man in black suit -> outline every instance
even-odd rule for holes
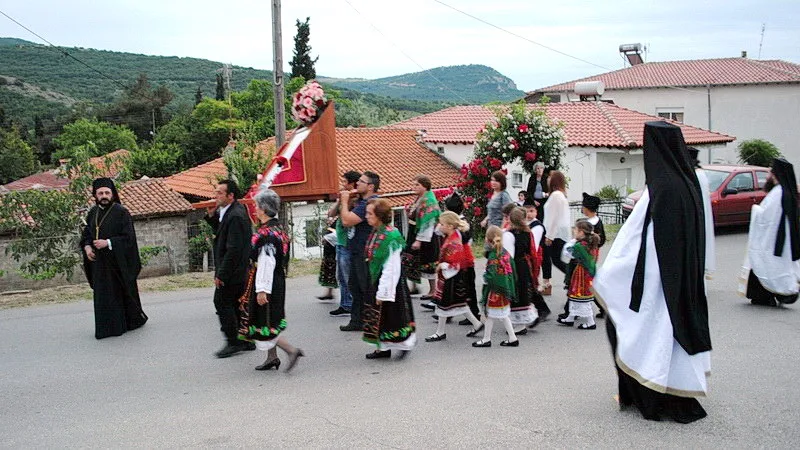
[[[215,286],[214,303],[221,325],[221,329],[227,340],[226,346],[215,354],[219,358],[226,358],[244,350],[253,350],[255,346],[237,339],[237,331],[239,320],[238,301],[244,291],[247,274],[252,227],[246,208],[237,201],[240,195],[238,187],[233,180],[221,180],[215,188],[216,206],[208,209],[208,216],[204,218],[214,231],[215,239],[214,255],[215,273]]]

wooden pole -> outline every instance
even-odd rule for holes
[[[275,126],[276,150],[280,149],[285,141],[285,109],[284,100],[285,96],[283,67],[282,48],[281,13],[281,4],[280,0],[272,0],[272,22],[273,44],[274,100]]]

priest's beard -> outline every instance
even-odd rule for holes
[[[763,189],[765,192],[769,192],[775,187],[777,183],[774,179],[770,177],[766,181]]]
[[[103,208],[107,208],[111,203],[111,201],[112,200],[103,198],[104,199],[99,199],[98,202],[99,206]]]

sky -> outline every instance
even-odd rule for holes
[[[539,0],[295,0],[282,2],[283,55],[286,71],[292,56],[295,20],[310,17],[312,56],[320,56],[316,66],[318,76],[371,79],[403,74],[441,66],[480,64],[489,66],[512,79],[519,89],[527,91],[624,67],[618,50],[619,44],[640,43],[647,47],[646,61],[739,57],[744,50],[750,58],[779,59],[800,64],[800,3],[796,0],[727,1],[671,0],[565,0],[546,2]],[[261,0],[26,0],[0,0],[1,10],[56,45],[169,56],[196,57],[261,69],[272,69],[271,1]],[[0,36],[42,41],[0,15]],[[491,26],[457,11],[453,7],[488,22]],[[762,40],[762,23],[766,28]]]

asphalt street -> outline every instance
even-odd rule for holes
[[[751,306],[735,292],[747,236],[742,230],[733,230],[717,236],[717,272],[708,287],[713,350],[709,397],[701,400],[709,417],[690,425],[644,421],[635,409],[620,411],[615,399],[617,382],[602,319],[597,330],[581,331],[548,321],[521,338],[520,348],[499,347],[503,329],[496,325],[492,348],[472,348],[467,327],[449,324],[446,342],[426,343],[421,339],[436,329],[429,313],[417,310],[419,344],[406,360],[366,360],[363,355],[372,350],[357,334],[337,330],[347,319],[327,315],[337,305],[316,300],[321,290],[312,276],[288,280],[286,338],[307,353],[292,373],[252,370],[265,359],[261,352],[249,352],[222,360],[212,356],[223,344],[209,289],[142,295],[149,324],[122,337],[94,340],[91,301],[0,311],[0,448],[123,447],[444,448],[754,448],[794,448],[800,440],[800,390],[794,382],[800,363],[800,304],[774,310]],[[556,291],[547,301],[554,312],[563,306],[566,294]]]

